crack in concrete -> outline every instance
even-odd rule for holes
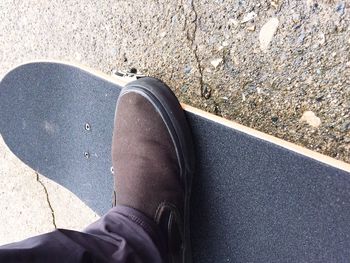
[[[36,179],[39,184],[43,187],[46,197],[46,200],[48,204],[50,211],[51,209],[52,222],[55,229],[57,229],[56,221],[55,216],[55,214],[49,198],[49,195],[47,189],[45,185],[40,179],[39,173],[37,172],[35,172],[36,176]]]
[[[200,60],[198,54],[198,45],[194,43],[197,34],[198,24],[198,14],[195,7],[194,0],[190,0],[190,3],[191,11],[194,15],[194,19],[190,22],[193,24],[193,28],[192,32],[190,32],[190,28],[187,29],[186,34],[187,40],[191,41],[190,42],[190,46],[193,52],[196,61],[199,74],[200,74],[199,81],[201,92],[201,97],[204,97],[204,86],[203,75],[203,71]],[[185,23],[187,26],[187,18],[185,13]]]
[[[201,93],[201,97],[204,97],[205,95],[205,91],[203,79],[203,72],[199,57],[198,56],[197,49],[199,48],[196,46],[194,50],[193,49],[194,54],[197,64],[197,66],[200,76],[199,80],[200,84]]]

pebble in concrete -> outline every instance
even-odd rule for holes
[[[244,16],[241,22],[242,23],[246,23],[255,18],[257,15],[255,12],[250,12]]]
[[[211,61],[211,65],[216,69],[220,64],[223,60],[222,58],[216,58],[218,59],[214,59]]]
[[[260,47],[262,51],[266,52],[268,49],[273,37],[277,30],[279,24],[279,20],[276,18],[270,18],[263,26],[260,31],[259,37]]]
[[[311,111],[305,111],[302,116],[300,120],[300,121],[308,123],[311,126],[316,128],[320,126],[321,124],[321,119],[315,115],[315,113]]]

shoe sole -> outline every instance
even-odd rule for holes
[[[194,150],[191,132],[184,112],[177,98],[170,88],[163,82],[155,78],[145,77],[129,83],[121,92],[120,96],[130,92],[135,92],[147,98],[151,102],[162,118],[167,127],[175,147],[179,163],[181,174],[181,179],[185,187],[184,229],[185,243],[184,245],[183,262],[186,263],[192,263],[192,258],[190,236],[190,199],[193,173],[195,169]]]

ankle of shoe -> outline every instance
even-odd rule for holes
[[[160,226],[157,225],[155,221],[143,213],[136,209],[126,206],[121,205],[117,205],[114,209],[120,214],[121,214],[140,226],[150,237],[157,247],[160,253],[164,259],[167,259],[167,248],[166,243],[167,245],[166,239],[160,227]],[[166,260],[163,262],[167,262]]]

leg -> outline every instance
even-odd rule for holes
[[[116,193],[114,202],[117,206],[101,219],[87,228],[83,233],[67,230],[57,230],[51,233],[9,245],[0,248],[0,262],[34,262],[47,262],[167,262],[178,263],[191,262],[191,251],[189,231],[189,202],[192,177],[194,170],[194,156],[191,135],[185,116],[177,99],[170,89],[161,81],[151,78],[143,78],[129,84],[121,92],[117,104],[112,146],[112,156],[115,175],[115,185]]]
[[[84,232],[80,232],[62,229],[58,229],[52,232],[0,247],[0,262],[70,262],[74,263],[81,262],[161,262],[164,257],[165,249],[162,245],[162,236],[154,222],[139,212],[131,208],[121,206],[117,206],[109,211],[106,215],[86,228]]]

